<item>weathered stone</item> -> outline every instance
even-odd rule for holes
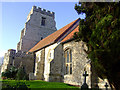
[[[56,31],[56,23],[54,19],[54,13],[49,11],[43,10],[42,11],[40,7],[33,6],[28,16],[27,17],[27,22],[25,23],[25,27],[23,28],[21,32],[20,41],[17,45],[17,54],[16,51],[11,49],[12,50],[7,50],[9,51],[5,54],[4,58],[4,62],[2,66],[1,72],[5,72],[4,71],[12,66],[14,66],[18,68],[20,65],[21,64],[25,66],[27,68],[25,68],[27,73],[29,73],[33,72],[34,64],[34,55],[29,53],[27,54],[25,53],[41,40],[41,38],[44,38]],[[45,19],[45,24],[44,26],[41,24],[43,16]],[[38,64],[39,65],[43,67],[44,67],[44,60],[43,62]],[[43,73],[42,76],[38,78],[37,76],[37,79],[39,79],[43,78]],[[41,58],[44,58],[42,53],[41,56],[42,54]],[[42,73],[41,69],[39,73]],[[44,53],[43,50],[42,52]]]
[[[27,17],[27,21],[24,28],[21,32],[21,36],[20,41],[17,46],[17,50],[28,51],[30,49],[42,39],[40,38],[44,38],[49,35],[56,31],[56,23],[54,19],[54,14],[53,14],[50,12],[46,12],[45,9],[41,11],[40,12],[40,8],[36,9],[38,8],[35,8],[35,6],[33,6],[28,16]],[[41,23],[42,21],[42,18],[45,18],[45,23],[44,27]]]
[[[44,78],[44,62],[45,54],[45,50],[43,49],[37,52],[36,53],[35,67],[35,70],[34,75],[35,75],[37,80],[43,80]]]
[[[33,68],[34,64],[33,66],[34,62],[34,55],[32,54],[25,54],[23,51],[23,53],[19,51],[19,52],[16,53],[16,50],[10,49],[12,50],[7,50],[9,51],[5,54],[4,59],[4,61],[2,67],[1,72],[5,72],[7,68],[8,69],[12,66],[13,66],[17,68],[19,68],[21,64],[25,67],[26,73],[29,74],[31,72],[33,72]]]
[[[64,82],[67,83],[75,85],[77,85],[81,86],[83,83],[84,79],[83,75],[85,67],[87,72],[88,72],[89,76],[88,75],[89,80],[88,78],[86,82],[90,88],[91,84],[91,81],[90,83],[91,78],[91,74],[90,67],[86,67],[90,65],[91,64],[86,62],[88,62],[87,55],[84,50],[85,48],[86,50],[88,49],[84,46],[87,46],[81,41],[77,42],[73,41],[69,42],[68,42],[63,45],[63,50],[67,49],[67,48],[71,49],[72,53],[72,72],[73,70],[72,74],[68,75],[64,75]],[[65,66],[63,63],[64,66],[63,67],[64,69],[62,70],[65,70]]]

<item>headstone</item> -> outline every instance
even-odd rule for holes
[[[106,82],[105,86],[106,90],[108,90],[108,84]]]
[[[88,86],[86,82],[86,78],[88,75],[86,70],[83,75],[84,77],[84,82],[82,86],[81,85],[81,90],[87,90],[88,88]]]

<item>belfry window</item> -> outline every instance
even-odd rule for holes
[[[65,52],[65,56],[64,54],[65,58],[65,68],[66,66],[65,74],[72,74],[72,51],[69,49],[68,48]]]
[[[47,18],[42,17],[41,24],[43,26],[45,26],[45,19]]]
[[[41,41],[43,38],[44,37],[41,37]]]

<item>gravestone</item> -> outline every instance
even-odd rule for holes
[[[88,86],[86,82],[86,78],[88,75],[86,70],[83,75],[84,77],[84,82],[82,86],[81,85],[81,90],[88,90]]]
[[[105,86],[105,90],[108,90],[108,84],[106,82]]]

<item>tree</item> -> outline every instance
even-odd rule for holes
[[[75,37],[76,41],[82,40],[83,41],[87,44],[88,48],[88,51],[85,52],[88,53],[88,56],[91,60],[99,77],[103,78],[107,78],[111,86],[113,86],[117,89],[115,90],[120,90],[120,2],[100,2],[102,3],[94,2],[81,2],[83,3],[78,2],[80,3],[75,5],[75,9],[79,15],[80,14],[84,13],[86,14],[86,18],[80,20],[79,28],[79,32],[76,32],[74,35],[74,39]]]

